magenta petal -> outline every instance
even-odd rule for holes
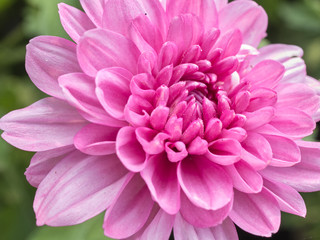
[[[240,160],[241,150],[241,146],[239,142],[237,140],[225,138],[224,140],[223,138],[215,141],[209,144],[208,149],[209,150],[205,155],[209,160],[219,164],[222,165],[229,165],[234,163]]]
[[[80,223],[89,219],[100,213],[110,205],[127,179],[127,170],[121,164],[116,155],[111,155],[107,157],[97,157],[85,155],[79,152],[76,152],[68,155],[55,166],[41,183],[36,193],[34,204],[34,209],[36,213],[37,221],[37,225],[44,225],[57,226],[72,225]]]
[[[304,217],[306,216],[306,207],[303,199],[299,193],[294,189],[286,184],[273,182],[264,179],[264,185],[276,199],[278,201],[280,208],[281,211],[285,211],[286,212]]]
[[[154,204],[154,202],[151,197],[149,191],[144,182],[138,174],[135,175],[126,186],[111,207],[107,210],[103,226],[105,235],[109,237],[114,238],[121,239],[129,237],[139,231],[144,225],[147,220],[152,209]]]
[[[137,66],[138,58],[140,53],[139,51],[132,41],[117,33],[110,31],[102,29],[94,29],[86,32],[80,40],[78,46],[77,50],[79,63],[85,73],[93,77],[97,74],[98,71],[105,68],[114,67],[120,67],[124,68],[128,70],[134,74],[137,72]]]
[[[115,142],[117,133],[119,128],[110,127],[94,124],[89,124],[82,128],[76,135],[74,139],[74,143],[76,148],[82,152],[91,155],[106,155],[110,154],[115,153]]]
[[[175,141],[177,142],[171,143],[169,142],[165,143],[165,150],[169,161],[174,162],[178,162],[182,160],[188,156],[188,152],[184,143],[180,141]]]
[[[246,194],[235,190],[234,197],[234,201],[233,208],[229,215],[233,222],[241,228],[249,233],[261,236],[270,237],[274,233],[278,231],[280,224],[280,220],[281,216],[279,206],[277,200],[273,197],[271,193],[264,188],[260,193],[252,194]]]
[[[218,209],[214,210],[208,210],[195,206],[188,198],[185,194],[181,194],[181,208],[180,212],[184,219],[195,227],[204,228],[212,227],[221,224],[228,215],[232,208],[233,200],[232,198],[229,203],[228,203],[224,206]]]
[[[81,115],[85,118],[91,122],[103,125],[119,127],[126,125],[125,121],[121,121],[112,117],[104,110],[95,94],[95,84],[94,79],[90,77],[83,73],[71,73],[59,77],[59,83],[61,87],[68,102],[75,107],[80,110]]]
[[[96,93],[99,100],[101,104],[110,115],[117,119],[124,120],[124,109],[130,95],[130,90],[129,86],[132,75],[130,72],[125,69],[117,68],[110,68],[108,69],[104,69],[98,72],[96,79]]]
[[[232,187],[232,183],[230,177],[226,173],[223,168],[208,160],[202,156],[193,156],[186,159],[179,163],[177,172],[180,185],[184,192],[188,197],[193,204],[199,207],[203,208],[207,210],[216,210],[228,204],[232,198],[233,192]]]
[[[249,193],[257,193],[261,191],[263,186],[263,179],[260,174],[253,169],[250,165],[243,161],[240,161],[234,164],[235,165],[226,166],[225,169],[233,181],[233,186],[238,190],[242,192]]]
[[[5,132],[1,135],[5,140],[15,147],[28,151],[44,151],[61,147],[73,144],[73,138],[78,131],[87,123],[79,114],[76,110],[66,103],[60,100],[53,98],[45,98],[23,109],[13,111],[4,116],[0,120],[0,128]]]
[[[262,7],[258,6],[254,1],[236,1],[231,3],[230,3],[219,12],[219,27],[222,32],[226,32],[231,29],[239,29],[243,36],[244,43],[257,47],[262,39],[266,36],[267,22],[268,22],[267,15]]]
[[[268,106],[268,107],[261,108],[253,112],[248,112],[242,113],[246,116],[247,120],[244,127],[247,130],[252,130],[260,127],[270,122],[271,122],[274,117],[275,113],[275,109],[272,107]]]
[[[177,163],[172,163],[166,158],[165,154],[158,154],[160,155],[155,155],[148,158],[146,167],[141,171],[141,175],[147,184],[153,198],[157,202],[161,208],[169,214],[175,214],[179,211],[180,207],[180,186],[178,182],[177,175]]]
[[[101,27],[102,25],[102,20],[103,12],[106,0],[94,0],[96,1],[88,0],[80,0],[81,5],[82,7],[85,11],[88,16],[91,20],[97,27]]]
[[[25,173],[27,179],[29,183],[33,186],[37,188],[42,181],[61,159],[63,159],[66,155],[75,150],[74,145],[69,145],[71,146],[67,146],[46,151],[39,152],[34,155],[31,160],[30,164]]]
[[[277,92],[267,88],[258,88],[252,91],[251,90],[250,101],[250,102],[246,110],[250,112],[252,112],[265,107],[270,106],[274,106],[277,102]]]
[[[70,37],[76,42],[78,42],[80,38],[86,31],[91,29],[95,27],[94,25],[85,13],[79,10],[78,9],[63,3],[59,3],[61,4],[58,4],[59,9],[59,13],[62,25]]]
[[[124,127],[119,130],[117,137],[116,144],[116,148],[117,154],[124,166],[128,168],[130,171],[137,172],[141,171],[145,166],[146,164],[146,155],[142,147],[138,141],[136,137],[135,130],[133,127],[127,126],[129,127]]]
[[[42,36],[32,39],[27,46],[26,59],[26,70],[29,76],[35,85],[42,91],[52,96],[62,99],[64,99],[62,91],[58,83],[58,77],[65,74],[75,72],[81,71],[78,62],[76,54],[76,46],[73,42],[57,37]]]

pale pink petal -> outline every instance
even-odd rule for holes
[[[271,122],[274,117],[275,113],[275,109],[274,107],[266,106],[268,107],[261,108],[253,112],[244,112],[243,115],[245,115],[247,120],[246,120],[244,128],[247,130],[253,130],[258,128],[262,126]]]
[[[144,182],[138,174],[135,175],[126,186],[124,190],[118,195],[117,199],[109,209],[107,210],[103,226],[105,235],[112,238],[116,238],[120,239],[129,237],[139,231],[143,227],[145,223],[148,219],[154,204],[154,202],[151,197],[149,191]]]
[[[202,240],[198,238],[198,237],[194,227],[190,224],[184,220],[180,213],[178,213],[175,218],[174,227],[173,229],[174,233],[174,239],[177,240]]]
[[[243,43],[257,47],[262,39],[266,36],[267,22],[268,22],[267,15],[262,7],[258,6],[254,1],[250,1],[238,0],[230,3],[219,12],[219,27],[222,32],[226,32],[232,29],[238,29],[242,32],[243,38]]]
[[[120,67],[124,68],[128,70],[134,74],[137,72],[137,63],[140,52],[139,51],[132,41],[126,38],[120,34],[108,30],[100,29],[94,29],[86,32],[80,40],[77,49],[79,63],[84,72],[90,76],[94,77],[99,70],[110,67]]]
[[[243,161],[240,161],[234,164],[235,165],[226,166],[225,169],[233,181],[233,187],[242,192],[249,193],[257,193],[261,191],[263,186],[263,180],[260,174],[253,169],[250,165]]]
[[[58,77],[65,74],[75,72],[81,71],[78,62],[76,54],[76,45],[72,42],[58,37],[44,36],[33,38],[27,46],[26,59],[26,70],[29,76],[35,85],[42,91],[52,96],[62,99],[64,99],[62,91],[58,83]]]
[[[292,83],[304,82],[307,73],[306,72],[306,65],[303,59],[299,58],[295,57],[297,58],[293,58],[283,63],[283,67],[284,66],[286,70],[283,79],[280,81],[282,82],[289,83],[293,82]]]
[[[163,210],[169,214],[175,214],[179,211],[180,207],[180,186],[178,182],[177,175],[177,163],[172,163],[167,159],[165,154],[158,154],[160,155],[155,155],[148,158],[146,167],[141,171],[141,175],[147,184],[153,198],[159,205]]]
[[[95,83],[94,79],[82,73],[71,73],[59,77],[59,83],[64,93],[65,97],[69,103],[75,107],[80,110],[80,114],[89,121],[95,123],[109,126],[120,127],[126,125],[125,121],[121,121],[112,117],[104,110],[95,94]]]
[[[211,0],[167,0],[166,9],[167,9],[167,13],[170,19],[181,14],[190,13],[194,14],[195,16],[199,17],[203,25],[205,30],[209,30],[214,27],[217,27],[218,23],[218,15],[216,7],[215,2]]]
[[[61,159],[63,159],[66,155],[75,150],[74,145],[69,145],[71,146],[67,146],[46,151],[38,152],[32,157],[30,164],[25,173],[27,179],[29,183],[33,186],[37,188],[42,181]]]
[[[302,141],[298,143],[300,147],[301,155],[301,162],[291,167],[284,168],[274,167],[269,167],[261,171],[262,176],[270,181],[274,181],[286,184],[291,186],[295,189],[300,192],[311,192],[320,190],[320,163],[319,159],[320,153],[320,147],[319,143],[314,142],[302,142]]]
[[[115,146],[116,146],[115,142],[116,138],[119,128],[108,127],[106,126],[94,124],[88,124],[79,131],[76,135],[74,139],[74,144],[77,149],[86,154],[91,155],[106,155],[111,154],[116,152]]]
[[[77,152],[70,154],[63,159],[55,166],[41,183],[36,193],[34,204],[34,209],[36,213],[37,225],[61,226],[78,224],[91,218],[105,210],[111,204],[128,177],[126,169],[121,164],[116,155],[111,155],[102,157],[98,157],[85,155],[77,151]]]
[[[177,172],[180,185],[184,192],[188,197],[192,203],[199,207],[203,208],[207,210],[216,210],[224,206],[229,203],[232,198],[232,183],[230,177],[228,176],[223,168],[208,160],[202,156],[193,156],[183,160],[183,161],[179,163]]]
[[[79,10],[78,9],[63,3],[59,3],[61,4],[58,4],[59,12],[61,23],[65,30],[72,39],[76,42],[78,42],[80,38],[84,33],[86,31],[91,29],[95,27],[94,25],[85,13]]]
[[[138,141],[135,133],[135,129],[133,127],[129,126],[128,127],[124,127],[119,130],[116,141],[116,148],[117,154],[124,166],[130,170],[130,171],[137,172],[141,171],[145,166],[146,164],[146,159],[147,157],[141,145]]]
[[[213,234],[214,238],[217,240],[238,240],[238,237],[236,229],[234,224],[230,218],[226,218],[223,222],[223,223],[215,227],[211,228],[210,229]]]
[[[214,210],[208,210],[195,206],[188,198],[185,194],[181,194],[181,208],[180,212],[183,217],[186,221],[194,226],[194,227],[205,228],[216,226],[222,223],[226,218],[231,210],[232,209],[233,199],[229,200],[231,201],[221,208]]]
[[[45,98],[23,109],[13,111],[4,116],[0,120],[0,128],[5,132],[1,136],[9,143],[18,148],[28,151],[44,151],[61,147],[73,144],[73,138],[78,131],[87,123],[79,114],[76,110],[66,103],[60,100],[53,98]]]
[[[88,16],[94,24],[98,27],[102,27],[102,20],[103,12],[106,0],[93,0],[95,1],[89,0],[80,0],[82,7],[85,11]]]
[[[246,194],[235,190],[234,197],[234,201],[233,208],[229,215],[233,222],[241,228],[249,233],[261,236],[267,237],[271,237],[272,233],[274,233],[278,231],[280,224],[280,220],[281,216],[279,206],[277,201],[268,190],[263,189],[260,193],[252,194]]]
[[[110,115],[117,119],[124,120],[124,109],[130,95],[130,90],[129,86],[132,75],[130,72],[125,69],[117,68],[107,68],[109,69],[104,69],[98,72],[96,79],[96,93],[99,100],[101,104]]]
[[[294,189],[286,184],[273,182],[264,179],[264,185],[266,189],[270,191],[271,194],[275,197],[279,204],[280,208],[280,210],[286,212],[304,217],[306,216],[306,207],[303,199],[299,193]]]

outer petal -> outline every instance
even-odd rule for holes
[[[69,145],[71,146],[66,146],[64,147],[46,151],[39,152],[35,154],[31,160],[30,164],[25,173],[27,179],[29,183],[33,186],[37,188],[42,181],[55,166],[58,163],[63,159],[66,155],[75,150],[74,145]]]
[[[35,197],[34,205],[34,209],[36,213],[37,221],[37,225],[42,225],[46,224],[52,226],[58,226],[78,224],[98,214],[107,208],[112,202],[127,178],[127,170],[121,166],[121,164],[115,155],[111,155],[107,157],[97,157],[85,155],[79,152],[75,152],[67,156],[57,164],[40,184]]]
[[[280,211],[278,203],[274,197],[267,190],[263,189],[260,193],[254,194],[245,194],[241,192],[235,191],[234,198],[234,203],[233,208],[229,215],[233,222],[241,228],[246,231],[253,234],[263,236],[270,237],[272,233],[274,233],[278,231],[280,224]]]
[[[137,66],[138,58],[140,53],[139,51],[132,41],[117,33],[108,30],[100,29],[95,29],[86,32],[80,40],[77,51],[78,55],[79,63],[85,73],[93,77],[97,74],[98,71],[104,68],[113,67],[122,67],[128,70],[134,74],[137,72]]]
[[[233,192],[231,179],[221,167],[201,156],[193,156],[186,159],[179,163],[177,172],[179,181],[181,187],[192,203],[199,207],[203,208],[207,210],[216,210],[224,206],[229,203],[232,198],[232,194]]]
[[[230,3],[219,12],[219,27],[222,32],[225,32],[231,29],[238,29],[242,32],[243,38],[243,43],[257,47],[262,39],[266,36],[267,22],[267,15],[262,7],[258,6],[254,1],[248,1],[241,0]]]
[[[125,69],[117,68],[111,68],[107,69],[103,69],[97,74],[96,81],[96,93],[99,100],[102,105],[109,114],[115,118],[118,119],[124,120],[124,109],[130,95],[130,90],[129,86],[132,75],[130,72]]]
[[[59,3],[61,4],[58,4],[59,10],[60,19],[63,27],[70,37],[76,42],[78,42],[80,38],[84,33],[86,31],[91,29],[95,27],[94,25],[84,12],[81,11],[76,8],[73,7],[63,3]]]
[[[178,182],[177,175],[177,163],[171,163],[167,158],[165,154],[159,154],[148,158],[146,167],[141,173],[142,178],[143,178],[148,186],[152,196],[155,201],[157,201],[161,208],[169,214],[175,214],[179,211],[180,207],[180,186]]]
[[[91,20],[97,27],[101,27],[102,25],[102,20],[103,12],[106,0],[93,0],[95,1],[89,0],[80,0],[80,2],[83,8],[88,16]]]
[[[184,220],[182,216],[181,216],[179,212],[176,216],[174,226],[174,236],[175,240],[202,240],[200,239],[199,239],[195,230],[193,226]]]
[[[154,204],[148,189],[145,185],[144,181],[136,174],[130,181],[122,192],[117,198],[113,205],[107,210],[103,227],[107,236],[120,239],[129,237],[139,231],[144,225],[148,219],[150,213]]]
[[[115,142],[117,133],[119,129],[95,124],[89,124],[81,129],[77,134],[74,139],[74,143],[76,148],[80,150],[80,151],[89,155],[106,155],[110,154],[115,153]]]
[[[66,98],[70,104],[79,109],[82,116],[91,122],[103,125],[119,127],[127,124],[123,121],[121,121],[112,117],[104,110],[95,94],[95,83],[93,78],[89,77],[83,73],[73,73],[64,75],[59,78],[59,83],[64,93]]]
[[[59,76],[69,73],[74,72],[79,72],[80,68],[78,64],[76,53],[76,45],[70,41],[57,37],[41,36],[33,39],[30,42],[27,46],[26,59],[26,70],[29,76],[35,85],[42,91],[48,94],[58,98],[64,99],[62,91],[57,81]]]
[[[76,110],[63,101],[52,98],[45,98],[23,109],[13,111],[0,119],[0,128],[5,131],[1,136],[9,143],[18,148],[28,151],[44,151],[61,147],[73,144],[73,137],[87,122],[80,116]]]

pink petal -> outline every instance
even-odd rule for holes
[[[172,163],[166,158],[165,154],[158,154],[160,155],[155,155],[148,158],[146,167],[141,172],[141,176],[145,181],[150,191],[153,198],[159,205],[163,210],[169,214],[175,214],[179,211],[180,207],[180,186],[178,182],[177,175],[177,163]]]
[[[225,240],[238,240],[238,237],[237,232],[235,226],[230,218],[226,218],[223,223],[217,226],[210,229],[213,234],[213,236],[216,238],[214,239]]]
[[[262,7],[258,6],[254,1],[237,1],[230,3],[219,12],[219,27],[222,32],[226,32],[231,29],[239,29],[242,34],[244,43],[252,46],[257,47],[262,39],[266,36],[267,23],[268,19],[266,14]]]
[[[240,160],[241,150],[241,146],[239,142],[233,139],[224,138],[226,139],[221,138],[209,144],[208,149],[209,151],[205,154],[206,158],[212,161],[221,165],[229,165],[234,163]]]
[[[226,218],[231,210],[232,209],[233,199],[231,199],[229,203],[228,203],[224,206],[223,207],[216,210],[208,210],[195,206],[188,198],[185,194],[181,194],[181,208],[180,212],[184,219],[195,227],[204,228],[213,227],[211,226],[216,226],[222,223]]]
[[[282,80],[282,82],[287,82],[287,83],[291,82],[293,83],[304,82],[304,81],[306,77],[306,65],[303,59],[295,57],[283,63],[284,66],[286,70],[284,76]]]
[[[52,96],[62,99],[64,99],[62,91],[57,81],[59,76],[69,73],[81,71],[78,62],[76,54],[76,45],[70,41],[58,37],[44,36],[33,38],[27,46],[26,59],[26,70],[29,76],[35,85],[42,91]]]
[[[79,152],[74,152],[63,159],[55,166],[41,183],[36,193],[34,204],[34,209],[36,213],[37,221],[38,226],[42,225],[59,226],[78,224],[91,218],[103,211],[111,204],[128,177],[126,169],[122,167],[120,162],[114,154],[107,157],[98,157],[85,155]]]
[[[74,139],[74,144],[77,149],[86,154],[91,155],[106,155],[111,154],[116,152],[115,147],[115,142],[117,133],[119,129],[117,128],[110,127],[94,124],[89,124],[82,128],[76,135]]]
[[[109,209],[107,210],[103,226],[105,235],[109,237],[114,238],[120,239],[129,237],[139,231],[144,225],[148,219],[150,213],[154,204],[148,189],[143,181],[137,173],[130,181],[126,186],[124,190],[118,195],[117,199]]]
[[[263,186],[263,180],[260,174],[253,169],[250,165],[243,161],[240,161],[234,164],[235,165],[226,166],[225,169],[233,181],[233,186],[238,190],[242,192],[249,193],[257,193],[261,191]]]
[[[127,126],[129,127],[124,127],[119,130],[117,137],[116,144],[116,148],[117,154],[119,158],[126,168],[128,168],[130,171],[137,172],[141,171],[145,166],[146,164],[146,155],[142,147],[138,141],[136,137],[135,130],[133,127]]]
[[[94,24],[98,27],[102,27],[102,20],[103,12],[106,0],[94,0],[96,1],[88,0],[80,0],[82,7],[85,11],[85,12]]]
[[[124,120],[124,109],[130,95],[130,90],[129,86],[132,75],[130,72],[125,69],[117,68],[111,68],[107,69],[104,69],[98,72],[96,79],[96,93],[99,100],[101,104],[110,115],[117,119]]]
[[[278,204],[276,200],[269,191],[263,189],[260,193],[254,194],[246,194],[235,190],[234,197],[234,203],[233,208],[229,215],[233,222],[241,228],[246,231],[252,234],[267,237],[271,237],[272,233],[274,233],[278,231],[280,224],[280,217],[281,219],[280,210]]]
[[[276,104],[277,100],[277,92],[267,88],[258,88],[252,91],[251,90],[250,101],[249,105],[246,110],[250,112],[252,112],[265,107],[269,106],[273,106]]]
[[[275,113],[275,109],[273,107],[267,106],[268,107],[261,108],[253,112],[248,112],[242,113],[246,116],[247,120],[244,127],[247,130],[253,130],[271,122],[274,117]]]
[[[73,7],[63,3],[59,3],[61,4],[58,4],[60,19],[63,27],[70,37],[76,42],[78,42],[80,38],[86,31],[91,29],[95,27],[94,25],[84,12],[81,11],[76,8]]]
[[[304,217],[306,216],[306,207],[303,199],[299,193],[294,189],[286,184],[273,182],[264,179],[264,185],[269,192],[275,197],[279,204],[280,208],[281,211],[285,211],[286,212]]]
[[[201,156],[193,156],[183,160],[179,163],[177,172],[180,185],[184,192],[193,204],[199,207],[203,208],[207,210],[216,210],[224,206],[229,203],[232,198],[232,194],[233,192],[231,179],[221,167]]]
[[[248,82],[252,84],[252,89],[260,88],[261,87],[265,87],[271,89],[275,88],[284,75],[285,70],[283,65],[273,60],[264,60],[253,67],[251,71],[245,76],[245,78]]]
[[[104,110],[95,94],[95,83],[93,78],[89,77],[85,74],[81,73],[72,73],[64,75],[59,78],[59,83],[63,91],[65,96],[69,103],[75,107],[80,110],[80,114],[85,118],[91,122],[103,125],[118,127],[126,125],[126,123],[112,117]]]
[[[205,30],[209,30],[214,27],[217,27],[218,23],[218,15],[216,7],[214,1],[208,0],[186,0],[188,1],[182,0],[168,0],[166,5],[167,13],[170,19],[181,14],[187,13],[191,13],[198,17],[201,21],[205,29]]]
[[[173,18],[170,24],[168,32],[167,41],[170,41],[176,44],[178,48],[178,56],[181,56],[182,53],[188,49],[192,45],[199,42],[203,32],[203,27],[201,24],[199,20],[196,16],[189,14],[182,14],[184,15],[180,15],[177,17]]]
[[[178,162],[182,160],[187,157],[189,153],[188,152],[184,143],[180,141],[175,141],[177,142],[171,143],[169,142],[165,143],[165,150],[169,161],[174,162]]]
[[[190,224],[184,220],[180,213],[178,213],[175,218],[174,226],[173,230],[174,234],[174,239],[177,240],[201,240],[199,239],[194,227]]]
[[[270,145],[273,153],[271,163],[270,161],[270,166],[283,167],[289,167],[294,165],[300,162],[301,160],[301,156],[300,151],[296,143],[292,140],[288,138],[280,136],[264,135],[265,139],[266,138]]]
[[[73,137],[87,122],[80,116],[76,110],[63,101],[53,98],[45,98],[23,109],[12,111],[0,119],[0,128],[5,132],[1,135],[5,140],[15,147],[28,151],[45,151],[73,144]]]
[[[274,117],[270,123],[271,125],[281,132],[295,138],[301,138],[312,134],[315,127],[315,123],[311,116],[308,115],[304,112],[296,108],[292,107],[287,107],[289,108],[278,108]]]
[[[39,152],[34,155],[31,160],[30,164],[25,173],[28,182],[33,186],[37,188],[42,181],[55,166],[58,163],[68,154],[75,150],[74,145],[69,145],[71,146],[67,146],[46,151]]]
[[[117,33],[108,30],[100,29],[95,29],[86,32],[80,40],[77,50],[79,63],[85,73],[93,77],[96,75],[99,70],[110,67],[120,67],[124,68],[128,70],[134,74],[137,72],[137,63],[140,52],[139,51],[132,41]]]
[[[125,108],[124,112],[126,121],[130,123],[131,125],[136,127],[145,126],[149,126],[150,119],[150,115],[149,115],[154,107],[153,107],[149,101],[143,98],[138,95],[131,95],[128,100],[128,102]]]
[[[214,47],[216,48],[220,48],[223,50],[223,54],[222,57],[224,58],[237,55],[241,47],[242,43],[242,36],[240,31],[238,30],[240,29],[236,29],[227,32],[219,38],[218,42],[216,43]]]
[[[301,162],[291,167],[283,168],[273,167],[269,167],[261,171],[262,176],[268,180],[282,183],[289,185],[295,189],[300,192],[312,192],[320,190],[320,164],[319,159],[320,151],[320,147],[319,143],[304,142],[299,142],[301,154]]]

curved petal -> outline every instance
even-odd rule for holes
[[[232,198],[233,192],[232,181],[223,168],[208,160],[202,156],[193,156],[183,160],[178,166],[177,174],[180,185],[184,192],[193,204],[199,207],[203,208],[207,210],[216,210],[228,204]]]
[[[244,128],[247,130],[252,130],[260,127],[271,122],[274,117],[275,113],[275,108],[268,106],[267,107],[261,108],[253,112],[247,112],[243,113],[246,117],[247,120],[246,120]]]
[[[179,211],[180,207],[180,186],[177,177],[177,163],[171,163],[167,158],[165,154],[158,154],[148,158],[146,167],[141,172],[141,176],[145,181],[149,189],[154,200],[157,201],[160,207],[169,214],[175,214]]]
[[[80,0],[81,5],[84,10],[93,23],[98,27],[102,27],[102,22],[103,12],[106,0],[94,0],[96,1],[88,0]]]
[[[259,6],[253,1],[249,1],[239,0],[230,3],[219,12],[219,27],[222,32],[225,32],[231,29],[239,29],[242,34],[244,43],[252,46],[257,47],[262,39],[266,36],[266,31],[268,22],[268,18],[263,8]]]
[[[0,128],[5,132],[1,135],[5,140],[15,147],[28,151],[45,151],[73,144],[73,138],[78,131],[86,124],[86,122],[75,109],[63,101],[53,98],[45,98],[23,109],[13,111],[4,116],[0,120]]]
[[[79,131],[76,135],[74,139],[74,144],[77,149],[86,154],[91,155],[106,155],[111,154],[116,152],[115,145],[116,136],[119,128],[110,127],[94,124],[88,124]]]
[[[33,83],[42,91],[52,96],[62,99],[64,98],[62,90],[58,84],[58,77],[64,74],[81,71],[78,62],[76,54],[76,45],[72,42],[62,38],[50,36],[41,36],[33,39],[30,42],[27,46],[26,55],[26,70]]]
[[[96,79],[96,93],[99,100],[101,104],[110,115],[117,119],[124,120],[124,109],[130,95],[130,81],[132,77],[131,73],[125,69],[117,68],[110,68],[108,69],[104,69],[98,72]]]
[[[176,217],[175,218],[174,226],[173,230],[174,234],[174,239],[177,240],[200,240],[197,235],[197,234],[193,226],[184,220],[180,213],[177,213]]]
[[[281,213],[279,207],[277,200],[273,197],[271,193],[264,188],[260,193],[252,194],[246,194],[235,190],[234,197],[234,203],[233,208],[229,215],[233,222],[241,228],[246,231],[252,234],[261,236],[270,237],[274,233],[278,231],[280,224]]]
[[[135,175],[126,186],[122,192],[117,197],[117,199],[109,209],[107,210],[103,226],[105,235],[114,238],[121,239],[129,237],[139,231],[144,225],[148,219],[154,204],[154,202],[151,197],[149,191],[144,182],[138,174]]]
[[[80,223],[89,219],[100,213],[108,207],[121,189],[127,178],[127,170],[121,164],[116,155],[110,155],[107,157],[98,157],[85,155],[77,151],[67,156],[63,159],[55,166],[41,183],[36,193],[34,204],[34,209],[36,213],[37,221],[37,225],[44,225],[57,226],[72,225]]]
[[[29,183],[34,187],[38,188],[39,185],[42,181],[55,166],[56,165],[68,154],[75,150],[74,145],[69,145],[71,146],[66,146],[61,148],[57,148],[52,150],[44,151],[36,153],[32,158],[30,164],[25,173],[26,178]]]
[[[95,77],[95,76],[99,70],[110,67],[121,67],[126,69],[130,71],[131,73],[136,74],[137,70],[137,64],[140,53],[139,51],[132,41],[126,38],[122,35],[108,30],[102,29],[94,29],[86,32],[80,40],[78,46],[77,51],[79,63],[84,72],[90,76]]]
[[[112,117],[104,110],[95,94],[95,84],[94,79],[90,77],[83,73],[71,73],[59,77],[59,83],[61,87],[68,102],[75,107],[80,110],[80,114],[89,121],[95,123],[109,126],[120,127],[126,125],[125,121],[121,121]]]
[[[60,18],[62,26],[71,38],[76,42],[78,42],[80,38],[84,33],[85,32],[95,27],[94,25],[85,13],[79,10],[78,9],[63,3],[59,3],[58,5]]]

